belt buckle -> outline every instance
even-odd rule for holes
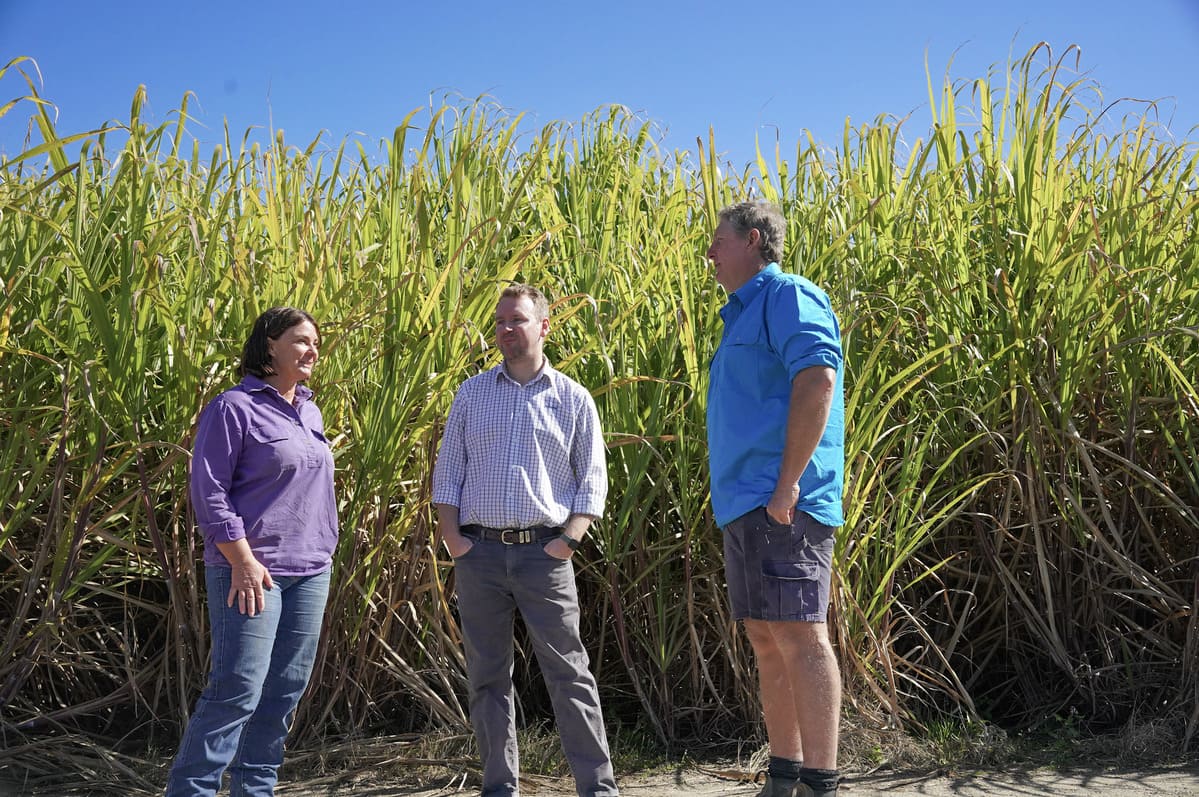
[[[500,540],[504,545],[521,544],[529,542],[532,538],[532,534],[531,530],[525,529],[503,529],[500,533]],[[506,536],[511,533],[516,535],[516,539],[510,541]]]

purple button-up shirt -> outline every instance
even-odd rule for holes
[[[194,446],[190,481],[192,505],[205,542],[205,565],[230,567],[216,544],[246,538],[257,560],[274,575],[303,576],[321,572],[329,566],[337,542],[338,526],[333,485],[334,460],[324,432],[322,414],[311,400],[312,390],[298,384],[293,406],[271,386],[255,376],[246,375],[240,384],[216,397],[201,413]]]

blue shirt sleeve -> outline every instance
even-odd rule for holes
[[[815,366],[825,366],[840,372],[843,360],[839,325],[826,294],[815,286],[800,280],[776,280],[766,298],[766,324],[769,346],[784,364],[791,379],[804,369]]]

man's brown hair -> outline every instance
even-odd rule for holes
[[[532,303],[539,320],[548,319],[549,315],[549,308],[548,301],[544,294],[536,288],[525,284],[513,283],[503,289],[499,299],[510,298],[528,297]]]

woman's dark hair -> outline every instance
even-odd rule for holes
[[[245,343],[239,371],[240,376],[251,374],[260,377],[265,377],[274,373],[270,360],[268,341],[277,339],[287,330],[305,321],[311,323],[316,330],[319,340],[320,330],[314,318],[305,311],[290,307],[272,307],[261,314],[256,320],[249,336]]]

